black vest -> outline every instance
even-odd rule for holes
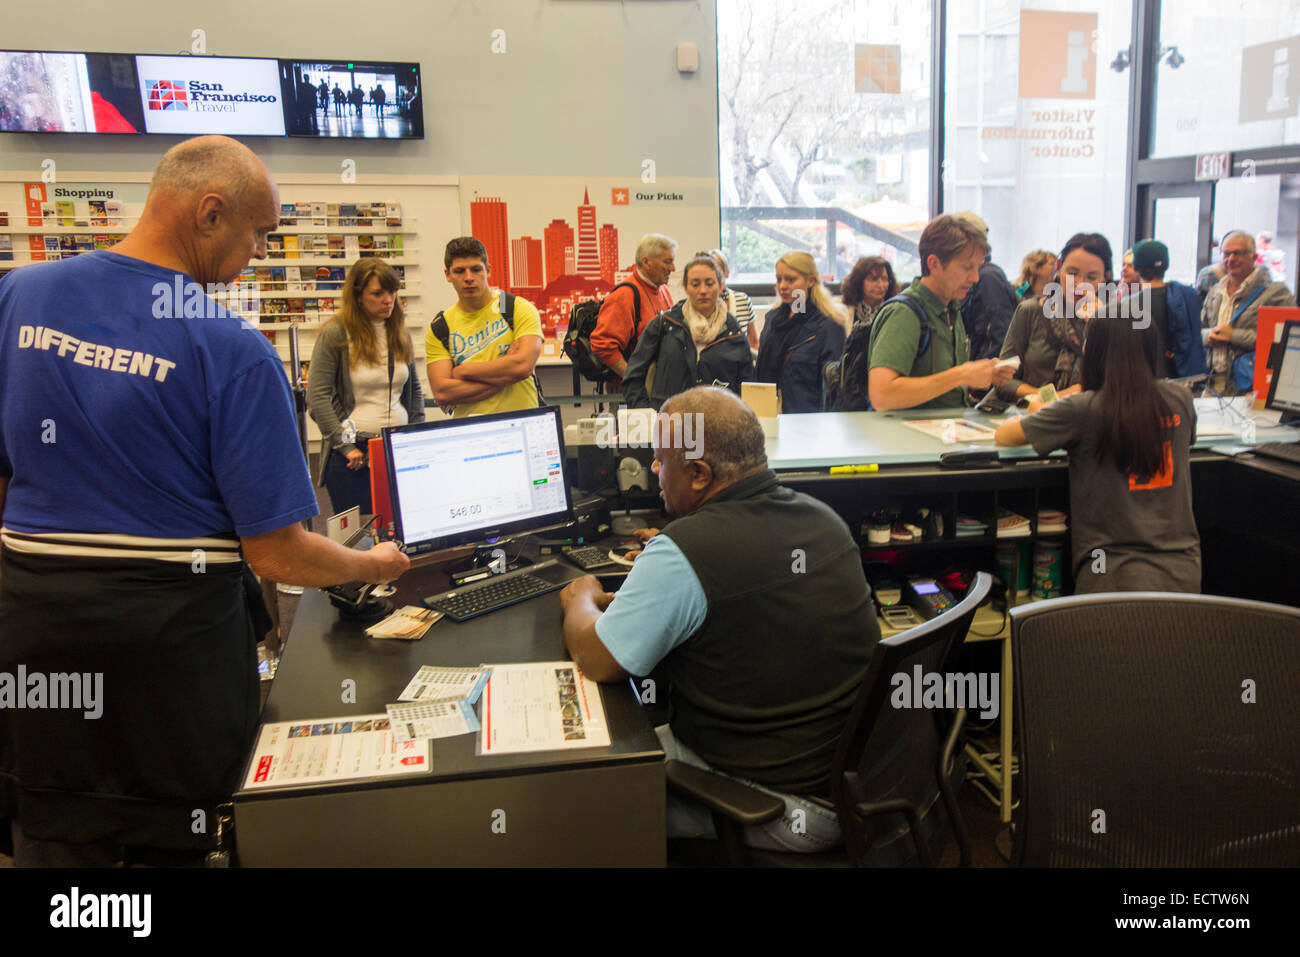
[[[824,503],[781,486],[772,470],[766,470],[726,488],[697,511],[672,522],[662,532],[678,546],[696,573],[709,604],[703,626],[668,656],[674,736],[718,769],[781,791],[809,794],[827,791],[835,747],[880,634],[856,543],[841,518]]]

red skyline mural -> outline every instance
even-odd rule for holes
[[[572,306],[583,300],[600,297],[632,273],[632,265],[618,269],[618,228],[611,223],[597,224],[597,206],[590,201],[589,190],[585,190],[577,209],[577,229],[562,218],[554,218],[543,228],[541,240],[533,234],[510,238],[507,203],[499,197],[475,197],[470,203],[471,233],[485,244],[492,269],[491,284],[528,299],[538,308],[545,328],[566,324]]]
[[[506,203],[498,197],[475,199],[471,204],[471,234],[482,242],[486,250],[493,284],[511,290],[507,210]]]

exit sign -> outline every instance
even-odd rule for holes
[[[1231,169],[1230,153],[1201,154],[1196,157],[1196,169],[1195,178],[1198,181],[1217,180],[1229,177]]]

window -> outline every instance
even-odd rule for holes
[[[812,252],[826,278],[841,279],[861,255],[885,255],[903,277],[916,271],[915,242],[929,215],[930,59],[931,11],[926,0],[878,0],[789,2],[718,0],[720,179],[724,250],[730,255],[732,282],[771,282],[776,258],[792,248]]]
[[[1159,61],[1157,65],[1152,157],[1164,157],[1278,146],[1300,142],[1300,4],[1292,0],[1240,0],[1231,4],[1215,0],[1165,0],[1161,11]]]
[[[1117,270],[1123,236],[1128,146],[1128,74],[1107,68],[1115,50],[1128,48],[1131,34],[1132,0],[1024,0],[966,0],[949,4],[945,114],[944,211],[973,210],[988,222],[994,259],[1014,281],[1024,254],[1039,248],[1057,251],[1074,232],[1103,232],[1115,248]]]

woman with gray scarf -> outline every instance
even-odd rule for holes
[[[744,333],[721,299],[722,275],[716,262],[706,255],[693,258],[683,270],[683,282],[687,298],[654,318],[645,328],[629,361],[622,387],[623,396],[629,406],[658,408],[666,399],[697,385],[722,385],[738,393],[741,382],[752,380],[754,373],[753,357]]]
[[[1058,270],[1053,282],[1047,285],[1041,298],[1024,300],[1017,306],[1000,353],[1001,360],[1019,356],[1020,362],[1015,377],[997,388],[998,398],[1010,403],[1037,393],[1042,386],[1052,384],[1060,396],[1080,391],[1081,360],[1087,323],[1097,312],[1103,300],[1104,288],[1112,279],[1112,252],[1108,241],[1100,234],[1076,233],[1066,244],[1058,258]]]

